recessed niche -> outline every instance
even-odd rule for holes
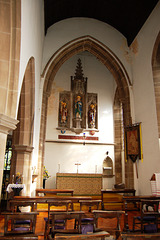
[[[108,155],[103,162],[103,177],[113,177],[114,176],[113,173],[113,161],[112,160]]]

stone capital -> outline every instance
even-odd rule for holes
[[[8,116],[3,114],[0,114],[0,133],[8,134],[10,132],[8,131],[15,130],[17,126],[15,125],[17,125],[19,121]]]
[[[32,146],[22,145],[13,145],[13,149],[17,152],[30,153],[33,151],[33,147]]]

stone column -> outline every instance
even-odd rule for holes
[[[3,114],[0,114],[0,194],[2,190],[3,171],[4,167],[4,159],[6,147],[6,142],[7,136],[10,131],[15,129],[18,122],[18,120],[16,120],[7,116]],[[1,199],[1,193],[0,195],[0,201]]]
[[[16,169],[16,173],[19,172],[22,174],[23,178],[23,184],[25,184],[26,188],[26,193],[25,191],[24,195],[30,196],[31,190],[30,192],[30,188],[32,181],[32,170],[31,157],[33,149],[33,147],[32,146],[20,145],[14,145],[13,147],[13,151],[15,155],[14,154],[16,161],[15,165]],[[23,191],[22,194],[23,196]]]

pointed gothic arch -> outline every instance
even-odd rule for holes
[[[33,132],[34,122],[35,100],[35,60],[32,56],[28,62],[24,76],[21,91],[19,103],[18,115],[17,118],[19,120],[19,124],[17,125],[17,129],[14,131],[13,136],[13,156],[11,168],[11,173],[13,176],[17,172],[18,172],[22,173],[24,177],[23,181],[26,185],[27,194],[28,193],[30,193],[31,175],[31,157],[33,149]]]
[[[115,80],[117,85],[117,89],[119,97],[119,101],[122,103],[123,109],[124,125],[130,125],[132,122],[131,118],[130,103],[129,88],[130,80],[125,69],[123,65],[113,52],[103,44],[94,38],[90,36],[83,36],[72,41],[61,47],[50,59],[46,65],[42,74],[42,76],[44,79],[44,84],[42,100],[41,123],[41,128],[39,146],[39,168],[41,168],[41,175],[42,173],[42,168],[44,161],[44,149],[46,126],[46,122],[48,98],[51,92],[51,88],[56,74],[65,61],[77,54],[84,51],[87,51],[96,56],[99,61],[106,66],[113,76]],[[125,175],[126,183],[126,187],[133,188],[133,166],[130,160],[127,162]],[[42,179],[42,174],[39,178]],[[39,184],[42,185],[42,183]]]

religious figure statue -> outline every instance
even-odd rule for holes
[[[81,120],[82,114],[82,105],[81,98],[79,95],[76,97],[75,106],[75,118],[80,118]]]
[[[66,123],[67,121],[67,115],[68,109],[67,111],[67,106],[66,102],[62,101],[61,100],[60,111],[60,115],[61,123]]]
[[[96,104],[91,103],[89,107],[88,115],[89,123],[89,127],[94,128],[95,127],[96,119]]]

